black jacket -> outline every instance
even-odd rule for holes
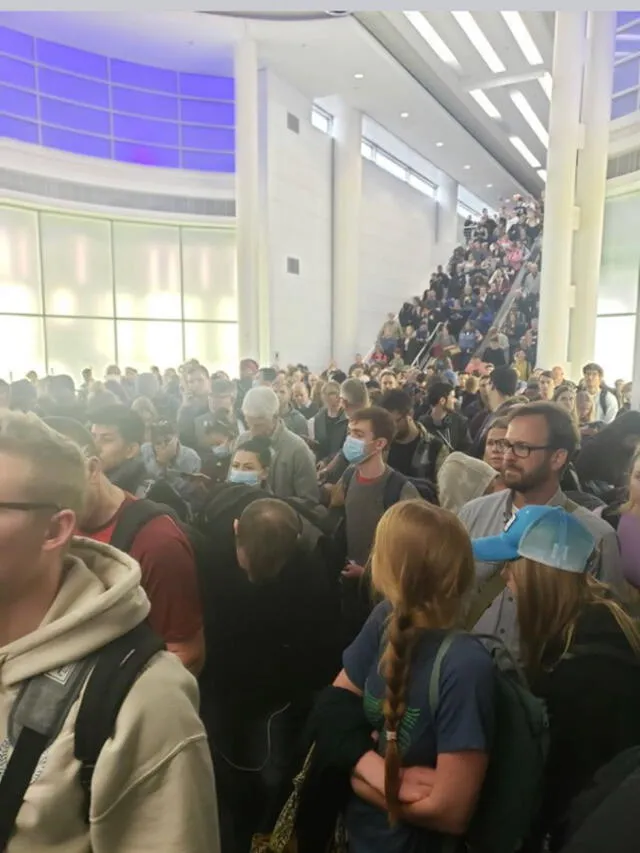
[[[542,819],[543,829],[552,833],[552,850],[559,850],[566,831],[565,820],[571,800],[584,788],[598,770],[622,751],[640,743],[640,663],[632,652],[625,635],[608,609],[603,606],[592,606],[585,610],[578,622],[573,643],[566,658],[531,684],[533,691],[546,701],[550,720],[550,750],[548,759]],[[609,654],[586,652],[594,647],[609,650]]]
[[[327,408],[322,408],[314,418],[314,438],[317,443],[316,457],[319,461],[329,459],[336,455],[342,447],[346,438],[348,429],[348,419],[345,412],[341,411],[337,418],[329,418]]]
[[[420,423],[424,426],[428,433],[439,438],[451,451],[457,451],[467,453],[470,451],[472,443],[469,433],[468,423],[466,418],[457,412],[449,412],[445,417],[440,425],[436,425],[430,413],[420,419]]]

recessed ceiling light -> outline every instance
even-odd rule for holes
[[[531,66],[543,64],[543,58],[519,12],[515,11],[502,11],[501,14],[524,56]]]
[[[469,40],[492,72],[497,73],[505,71],[506,67],[469,11],[452,11],[451,13],[467,36]]]
[[[509,140],[512,144],[525,160],[532,168],[539,169],[541,166],[540,162],[525,144],[520,137],[510,135]]]
[[[405,11],[404,14],[407,19],[443,62],[455,68],[460,68],[460,64],[453,53],[433,27],[421,11]]]
[[[493,103],[481,89],[474,89],[469,92],[470,95],[488,116],[495,119],[499,119],[501,117],[500,113]]]
[[[436,142],[436,147],[443,147],[444,143],[442,142]]]
[[[470,170],[471,168],[472,167],[468,164],[466,164],[462,167],[466,170]]]
[[[409,113],[407,112],[402,112],[400,115],[401,118],[405,119],[409,117]]]
[[[355,73],[354,76],[354,78],[359,80],[364,78],[364,74],[362,73]]]
[[[489,189],[493,187],[493,184],[492,183],[488,183],[486,186],[486,188],[490,188]]]
[[[521,91],[517,90],[510,93],[511,99],[527,123],[544,146],[548,149],[549,140],[549,136],[548,132],[531,106],[527,99]]]

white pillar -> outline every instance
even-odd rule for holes
[[[538,365],[547,369],[557,365],[565,367],[567,363],[571,298],[571,275],[575,196],[576,160],[581,137],[580,116],[583,59],[585,36],[586,12],[556,12],[553,60],[553,85],[550,111],[544,232],[543,231],[538,356]]]
[[[458,244],[458,215],[457,211],[458,193],[458,182],[444,173],[438,186],[436,199],[437,204],[436,247],[438,258],[437,262],[443,265],[447,264],[455,248]]]
[[[360,213],[362,189],[362,115],[337,98],[334,114],[333,205],[333,273],[332,296],[332,357],[343,370],[347,370],[353,359],[357,346],[358,324],[359,255],[360,245]]]
[[[260,282],[261,270],[259,114],[258,62],[257,49],[255,41],[244,39],[237,44],[235,52],[236,159],[236,222],[239,357],[260,358]]]
[[[574,237],[573,264],[573,282],[575,286],[575,303],[572,316],[570,350],[570,360],[574,377],[578,376],[584,364],[593,360],[595,352],[597,305],[600,274],[605,203],[610,114],[612,93],[615,44],[616,13],[612,11],[588,12],[587,35],[587,48],[582,105],[582,122],[584,129],[584,145],[578,156],[576,182],[576,203],[580,209],[579,228]]]

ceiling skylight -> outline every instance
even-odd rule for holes
[[[510,136],[509,140],[514,147],[532,168],[538,169],[542,166],[540,162],[525,144],[519,136]]]
[[[501,114],[492,102],[482,90],[474,89],[469,92],[470,95],[490,118],[499,119]]]
[[[470,12],[466,11],[453,11],[452,14],[471,42],[489,68],[494,73],[499,73],[505,71],[506,67],[489,42]]]
[[[521,91],[517,90],[511,92],[511,98],[513,102],[535,134],[544,146],[548,149],[549,137],[548,132],[531,106],[527,99]]]
[[[515,11],[502,11],[501,14],[525,58],[531,65],[539,65],[543,63],[543,58],[529,31],[526,26],[519,12]]]
[[[403,14],[422,37],[443,62],[453,67],[460,68],[459,62],[455,56],[426,18],[420,11],[405,11]]]

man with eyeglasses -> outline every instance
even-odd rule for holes
[[[500,534],[511,522],[516,512],[527,504],[561,506],[574,513],[596,538],[600,558],[593,563],[597,578],[610,585],[623,597],[625,588],[620,562],[616,535],[612,527],[594,514],[568,500],[560,487],[561,476],[578,447],[579,437],[569,412],[554,403],[540,402],[519,406],[506,415],[507,431],[501,445],[503,453],[502,476],[507,490],[473,500],[460,511],[459,516],[472,539]],[[516,606],[513,596],[505,587],[500,574],[503,565],[476,562],[478,602],[486,602],[486,607],[474,629],[478,633],[496,635],[517,655],[519,645]]]
[[[195,680],[173,656],[154,647],[143,672],[130,685],[110,737],[98,746],[98,758],[87,766],[75,736],[87,728],[82,723],[97,654],[97,670],[111,646],[134,631],[139,638],[149,613],[149,602],[140,585],[141,569],[133,559],[105,544],[72,538],[87,498],[87,462],[78,446],[48,427],[34,415],[3,413],[0,417],[0,847],[1,851],[108,851],[175,850],[210,853],[219,851],[215,786],[205,731],[198,717],[198,692]],[[120,667],[135,655],[140,640],[122,641],[130,652]],[[91,717],[92,732],[100,728],[99,713]],[[107,715],[113,694],[105,690],[104,704]]]

